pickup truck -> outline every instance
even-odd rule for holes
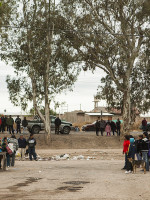
[[[32,120],[30,120],[28,121],[28,125],[27,127],[29,132],[32,133],[37,134],[41,131],[44,130],[44,124],[42,120],[39,118],[37,117]],[[65,134],[69,134],[71,130],[74,130],[74,126],[73,128],[72,123],[64,121],[61,121],[60,129],[60,133]],[[54,124],[56,117],[54,116],[50,116],[51,126],[51,130],[54,131],[55,129],[55,122]]]

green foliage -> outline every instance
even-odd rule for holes
[[[135,107],[141,111],[146,111],[150,108],[149,93],[149,87],[150,79],[149,81],[150,69],[150,41],[149,12],[149,7],[147,7],[150,1],[144,0],[138,0],[134,1],[128,0],[105,0],[101,1],[97,0],[61,0],[61,12],[63,17],[68,19],[68,21],[64,28],[71,30],[64,34],[70,41],[69,45],[76,50],[79,60],[82,61],[82,65],[84,70],[90,69],[93,70],[98,67],[106,72],[106,76],[102,80],[102,84],[99,91],[99,98],[106,99],[109,107],[115,107],[122,110],[122,112],[126,113],[126,120],[130,119],[130,113]],[[130,103],[127,102],[127,98],[131,98],[131,109],[130,107]]]
[[[36,0],[32,2],[27,0],[26,0],[22,10],[19,11],[19,16],[16,22],[17,26],[22,27],[12,34],[11,35],[8,42],[9,48],[13,50],[5,55],[5,58],[11,61],[16,73],[17,78],[7,77],[7,82],[10,95],[10,100],[15,104],[21,105],[24,110],[27,106],[29,101],[33,100],[33,89],[32,82],[34,81],[35,85],[37,104],[40,105],[45,99],[45,95],[46,83],[48,86],[48,91],[49,101],[52,101],[55,97],[56,94],[68,89],[71,89],[73,84],[76,80],[80,70],[77,64],[74,66],[75,56],[73,50],[68,48],[67,47],[64,39],[57,30],[62,28],[62,27],[65,22],[59,14],[52,1],[50,1],[50,11],[47,3],[45,6],[44,0],[40,2]],[[47,38],[50,34],[50,38],[49,45]],[[49,70],[47,72],[47,62],[49,66]],[[48,74],[48,80],[45,78]],[[63,23],[56,23],[60,21]],[[54,26],[56,31],[53,30]]]
[[[34,114],[36,113],[34,108],[31,108],[30,110],[30,114],[32,115],[36,115]],[[54,110],[50,109],[50,115],[52,115],[56,116],[57,114]],[[45,108],[43,106],[40,110],[40,111],[44,116],[45,114]]]

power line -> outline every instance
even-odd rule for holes
[[[50,29],[44,28],[32,27],[20,26],[22,27],[18,26],[2,25],[0,25],[0,27],[5,28],[19,29],[23,29],[36,30],[47,30],[52,31],[67,32],[78,33],[91,34],[91,33],[96,35],[100,35],[100,34],[97,30],[93,31],[85,31],[79,30],[63,29]],[[109,34],[111,33],[104,33],[103,31],[102,35],[111,35],[124,36],[139,37],[150,37],[150,36],[143,35],[137,34],[129,34],[115,33]]]

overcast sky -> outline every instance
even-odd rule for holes
[[[89,111],[93,109],[94,107],[94,102],[93,104],[94,96],[97,91],[97,87],[100,83],[100,80],[104,73],[102,70],[98,69],[93,74],[91,71],[85,72],[81,72],[81,73],[78,78],[78,80],[73,87],[73,92],[61,93],[63,94],[56,96],[56,100],[60,102],[66,102],[65,106],[60,107],[57,111],[64,112],[68,111],[79,110],[80,108],[85,111]],[[21,112],[21,108],[19,107],[14,107],[11,103],[9,99],[9,94],[7,88],[6,80],[6,76],[9,75],[14,76],[13,68],[9,65],[4,64],[6,63],[0,62],[0,109],[0,113],[4,113],[5,108],[7,112]],[[104,101],[99,103],[100,106],[104,106],[105,102]],[[32,104],[30,104],[28,110],[31,108]]]

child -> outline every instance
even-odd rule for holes
[[[125,135],[124,137],[123,150],[123,154],[125,154],[125,164],[123,168],[122,169],[122,170],[127,169],[127,153],[130,142],[130,136],[129,135]]]
[[[134,138],[130,138],[130,142],[129,147],[127,152],[127,171],[125,173],[127,174],[132,172],[130,171],[134,171],[133,170],[132,164],[128,159],[129,158],[135,159],[135,152],[136,150],[134,140],[135,142]]]
[[[107,134],[108,137],[108,135],[111,136],[111,128],[110,124],[107,123],[106,128],[105,126],[105,130]]]

